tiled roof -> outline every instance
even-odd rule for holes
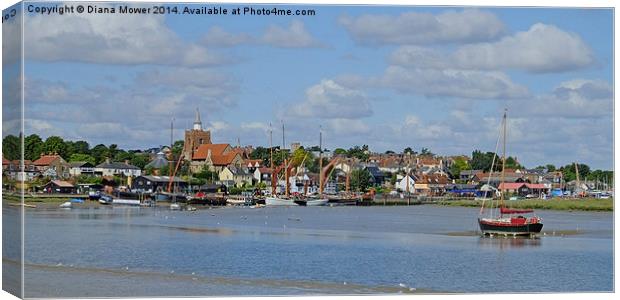
[[[97,168],[112,169],[134,169],[138,170],[141,169],[137,167],[123,162],[113,162],[109,163],[105,162],[96,166]]]
[[[257,163],[259,167],[260,166],[262,165],[262,160],[260,159],[247,159],[243,161],[246,166],[250,166],[252,167],[256,166]]]
[[[231,165],[235,158],[236,157],[241,155],[237,152],[232,152],[232,151],[228,153],[223,155],[212,155],[211,159],[213,164],[213,165],[220,166],[224,166]]]
[[[74,185],[66,181],[58,180],[54,180],[49,183],[51,183],[57,186],[62,187],[74,187]]]
[[[229,146],[229,144],[201,144],[194,153],[192,159],[195,160],[204,160],[208,157],[207,156],[210,149],[211,151],[212,158],[214,155],[222,155],[224,152]]]
[[[35,160],[34,163],[37,166],[47,166],[57,159],[62,158],[58,155],[42,155],[39,159]]]

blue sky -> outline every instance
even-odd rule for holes
[[[274,123],[274,142],[281,143],[281,121],[286,125],[287,143],[297,141],[305,145],[317,145],[319,126],[323,127],[325,146],[331,148],[367,144],[375,151],[430,148],[433,152],[444,155],[470,154],[474,148],[493,152],[502,110],[507,106],[510,118],[508,151],[528,167],[546,163],[565,165],[577,160],[595,168],[612,169],[613,153],[613,51],[612,37],[613,11],[608,9],[414,7],[397,6],[284,6],[315,9],[317,16],[168,16],[76,15],[54,16],[26,15],[26,133],[86,140],[92,145],[115,143],[124,148],[147,148],[169,143],[169,121],[175,117],[175,139],[182,139],[182,129],[192,126],[194,109],[199,106],[205,127],[211,129],[214,142],[268,145],[268,123]]]

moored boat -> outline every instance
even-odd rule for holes
[[[98,200],[100,204],[107,205],[112,204],[113,198],[107,195],[101,195],[100,199]]]
[[[503,118],[503,147],[501,181],[499,186],[500,194],[499,202],[497,208],[499,209],[498,213],[494,213],[494,209],[491,209],[491,216],[486,218],[478,218],[479,227],[483,235],[502,235],[506,236],[510,235],[514,236],[518,236],[534,235],[541,232],[543,226],[541,217],[534,216],[527,218],[521,214],[531,214],[535,212],[531,209],[511,209],[506,207],[504,199],[506,191],[504,181],[505,176],[506,154],[506,137],[507,115],[505,110]],[[483,200],[480,214],[483,214],[485,200]],[[490,170],[493,170],[495,159],[494,155]],[[517,215],[515,218],[511,215]]]
[[[265,205],[268,206],[298,206],[298,204],[292,199],[277,197],[266,197],[265,200]]]
[[[112,204],[119,205],[125,205],[138,206],[141,204],[140,200],[128,199],[113,199],[112,202]]]
[[[306,202],[306,206],[326,206],[329,201],[329,199],[323,198],[318,198],[316,199],[310,198],[305,201]]]

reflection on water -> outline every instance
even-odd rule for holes
[[[305,207],[253,209],[247,208],[225,208],[192,212],[167,210],[162,208],[118,208],[55,210],[28,210],[26,217],[26,260],[28,264],[25,280],[27,297],[153,296],[158,295],[181,296],[397,293],[412,291],[471,292],[541,292],[608,291],[613,289],[613,248],[612,213],[588,213],[544,212],[547,234],[536,238],[482,238],[477,233],[476,209],[427,206],[406,207]],[[507,282],[496,272],[510,267],[514,279]],[[534,268],[538,276],[529,276]],[[581,285],[570,284],[578,279]]]
[[[491,237],[483,236],[478,239],[478,245],[481,247],[503,249],[511,248],[534,247],[539,247],[542,243],[542,239],[538,237],[521,237],[517,236],[513,237]]]

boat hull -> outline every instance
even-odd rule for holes
[[[488,235],[494,234],[503,235],[528,235],[537,234],[541,232],[543,225],[542,223],[529,223],[516,225],[514,224],[494,224],[491,222],[487,222],[479,220],[480,231],[481,230],[483,234]]]
[[[327,205],[327,204],[329,200],[327,199],[313,199],[311,200],[307,200],[306,202],[306,206],[323,206]]]
[[[298,206],[298,204],[294,202],[294,201],[290,199],[286,199],[271,197],[267,197],[265,200],[265,205],[268,206]]]

